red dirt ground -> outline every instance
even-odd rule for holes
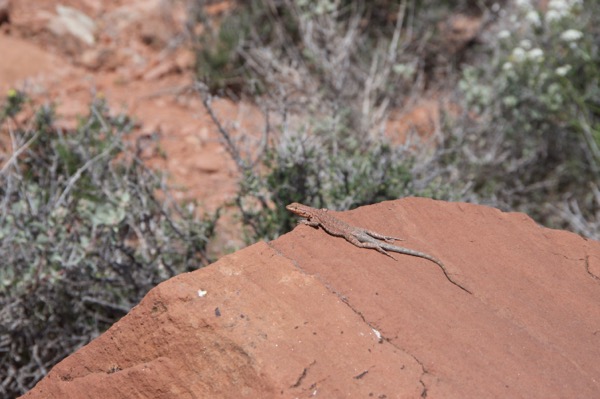
[[[0,91],[6,93],[10,88],[23,89],[38,102],[51,101],[57,105],[57,112],[66,126],[73,126],[77,115],[85,115],[92,95],[104,96],[113,110],[132,115],[143,124],[137,135],[159,132],[161,147],[167,155],[166,161],[157,158],[152,163],[154,167],[165,169],[171,174],[173,183],[188,188],[180,195],[200,200],[210,211],[222,203],[235,192],[235,166],[221,145],[214,126],[204,109],[197,94],[185,90],[193,80],[194,55],[184,37],[185,10],[183,1],[95,1],[91,0],[77,1],[40,0],[35,2],[13,1],[9,9],[10,23],[2,25],[0,39]],[[227,100],[215,100],[214,106],[220,117],[230,124],[237,123],[248,132],[260,131],[262,124],[262,114],[252,105],[245,103],[237,104]],[[73,33],[68,29],[78,21],[78,15],[73,16],[73,9],[88,16],[93,23],[93,43],[85,42],[85,27]],[[66,13],[61,6],[71,7]],[[216,7],[215,14],[221,11]]]

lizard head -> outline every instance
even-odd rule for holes
[[[311,215],[311,208],[307,206],[297,203],[292,203],[288,205],[287,204],[286,209],[289,211],[297,215],[302,217],[309,218]]]

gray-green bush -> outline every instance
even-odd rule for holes
[[[600,191],[599,58],[598,5],[589,2],[585,14],[582,0],[552,0],[545,9],[537,9],[530,1],[437,3],[423,2],[273,2],[266,0],[251,3],[270,17],[262,24],[246,25],[251,32],[253,26],[284,33],[278,37],[248,33],[236,48],[240,59],[264,85],[274,104],[286,104],[277,112],[282,121],[262,155],[266,162],[252,172],[244,169],[238,205],[257,238],[272,237],[290,228],[290,221],[281,208],[286,202],[302,200],[316,206],[346,207],[412,194],[489,204],[503,209],[524,211],[545,225],[570,229],[591,237],[600,237]],[[438,136],[441,143],[432,154],[429,146],[399,146],[385,141],[383,132],[390,110],[402,106],[426,87],[450,87],[457,82],[457,96],[452,100],[464,111],[460,116],[449,112]],[[481,36],[472,41],[480,45],[463,48],[463,54],[449,58],[436,26],[449,16],[448,10],[480,15],[483,21]],[[376,158],[391,167],[384,175],[371,160]],[[240,201],[253,191],[257,201]],[[303,124],[287,123],[303,119]],[[464,59],[470,63],[455,64]]]
[[[132,127],[132,121],[124,115],[111,116],[103,101],[96,101],[91,105],[89,115],[81,119],[79,127],[73,131],[64,131],[55,125],[52,107],[41,107],[23,123],[14,117],[27,100],[19,93],[13,91],[5,103],[1,116],[2,128],[10,132],[14,152],[0,173],[0,350],[0,397],[13,397],[26,392],[60,360],[91,340],[129,311],[149,290],[160,282],[181,272],[190,271],[207,264],[206,245],[212,234],[217,215],[198,218],[193,204],[181,207],[171,199],[164,179],[146,167],[123,137]]]
[[[459,87],[467,113],[450,123],[447,136],[445,165],[470,186],[465,191],[465,198],[507,209],[524,211],[543,224],[555,227],[572,229],[589,237],[600,238],[600,29],[600,5],[594,2],[583,3],[579,0],[552,0],[545,11],[538,10],[530,1],[520,0],[496,29],[488,46],[489,56],[480,58],[478,62],[465,68]]]
[[[205,104],[224,138],[224,142],[238,166],[240,173],[239,189],[234,202],[240,212],[242,222],[247,228],[247,241],[270,240],[290,230],[293,226],[295,218],[285,210],[285,205],[294,202],[302,202],[312,206],[343,210],[391,199],[414,195],[448,198],[446,188],[426,166],[430,162],[427,148],[431,149],[431,142],[421,147],[415,143],[393,144],[383,136],[377,137],[350,130],[351,120],[343,113],[331,119],[323,118],[303,124],[289,124],[285,121],[273,128],[267,123],[267,132],[272,129],[269,138],[263,138],[264,145],[254,158],[240,150],[241,144],[233,139],[234,134],[222,122],[211,108],[208,94],[204,92]]]
[[[436,2],[400,2],[382,0],[373,2],[329,1],[305,2],[278,2],[270,0],[254,0],[250,2],[240,2],[229,16],[225,16],[221,28],[227,29],[230,20],[245,18],[244,29],[235,46],[219,46],[218,35],[211,35],[216,44],[208,47],[233,50],[227,58],[238,62],[239,70],[245,70],[261,88],[261,96],[253,98],[265,105],[276,124],[267,121],[265,129],[269,134],[258,147],[260,163],[243,156],[224,125],[220,130],[241,174],[240,188],[235,202],[241,214],[242,221],[249,229],[248,242],[271,238],[290,230],[293,220],[283,206],[296,200],[318,207],[344,209],[409,195],[424,195],[448,198],[448,193],[437,172],[426,167],[430,159],[436,136],[423,143],[393,143],[383,134],[390,111],[412,100],[433,77],[439,77],[448,65],[430,65],[428,60],[435,51],[431,38],[440,39],[436,34],[437,24],[452,6],[471,12],[480,12],[484,2],[462,2],[451,4]],[[208,96],[215,91],[209,74],[203,73],[205,105],[210,109]],[[212,64],[205,59],[198,67],[210,70]],[[204,1],[196,1],[200,11]],[[216,123],[220,123],[218,116],[212,114]]]

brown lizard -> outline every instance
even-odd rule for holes
[[[328,233],[334,236],[342,237],[357,247],[373,249],[396,260],[388,251],[419,257],[429,260],[437,264],[441,269],[448,280],[461,289],[471,294],[473,293],[453,280],[448,273],[444,264],[436,258],[430,255],[421,252],[398,246],[393,245],[388,243],[397,240],[402,242],[402,239],[384,235],[365,229],[349,225],[343,221],[336,218],[329,213],[327,209],[318,209],[297,203],[293,203],[286,206],[287,210],[303,218],[299,223],[317,228],[320,226]]]

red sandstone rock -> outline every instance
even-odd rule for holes
[[[372,250],[357,248],[343,240],[304,225],[271,243],[260,243],[225,257],[207,268],[179,276],[157,286],[131,312],[100,337],[59,364],[24,398],[293,398],[297,397],[450,398],[517,397],[540,398],[600,397],[600,243],[583,239],[575,234],[539,227],[527,216],[475,205],[409,198],[338,214],[347,222],[386,234],[407,238],[401,245],[439,256],[456,279],[475,293],[470,295],[448,282],[435,264],[416,257],[398,256],[398,262]]]

